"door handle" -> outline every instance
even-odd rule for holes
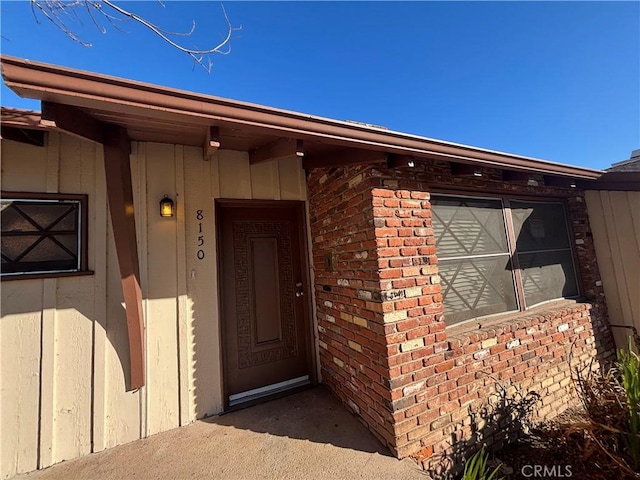
[[[299,298],[303,296],[304,295],[304,291],[302,290],[302,286],[303,286],[302,282],[297,282],[295,285],[297,289],[295,296]]]
[[[304,294],[305,293],[301,291],[297,291],[295,295],[297,296],[295,297],[299,297],[298,298],[303,296]]]

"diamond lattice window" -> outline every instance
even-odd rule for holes
[[[485,199],[442,195],[432,197],[432,215],[444,301],[446,323],[451,324],[493,314],[519,310],[552,299],[577,296],[578,292],[564,206],[560,203],[522,202],[499,198]]]
[[[84,248],[82,244],[84,223],[83,219],[85,198],[81,196],[68,197],[54,194],[38,195],[33,193],[29,199],[23,194],[4,194],[0,201],[1,273],[3,277],[8,277],[29,274],[45,274],[82,271],[84,265],[83,258]]]
[[[557,298],[578,296],[578,291],[566,219],[563,205],[558,203],[527,203],[511,201],[510,205],[513,218],[517,257],[523,284],[525,302],[529,306]]]

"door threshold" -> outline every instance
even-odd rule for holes
[[[309,375],[303,376],[266,386],[250,390],[236,394],[230,395],[228,404],[230,408],[254,401],[262,398],[310,384],[310,379]]]

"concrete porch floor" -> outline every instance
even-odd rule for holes
[[[221,416],[213,417],[141,440],[27,474],[16,476],[15,480],[93,480],[156,479],[160,480],[205,479],[310,479],[314,480],[337,479],[414,479],[425,480],[429,478],[411,459],[397,460],[381,445],[356,418],[346,411],[325,387],[320,386],[302,392]]]

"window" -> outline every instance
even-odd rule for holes
[[[1,266],[1,274],[3,278],[12,278],[20,276],[33,276],[43,274],[59,274],[80,272],[86,269],[86,195],[38,194],[10,193],[3,192],[0,202]]]
[[[563,204],[555,202],[528,202],[503,198],[476,198],[439,195],[432,197],[432,214],[447,323],[454,324],[470,319],[498,313],[521,310],[546,301],[564,297],[576,297],[578,290],[566,218]]]

